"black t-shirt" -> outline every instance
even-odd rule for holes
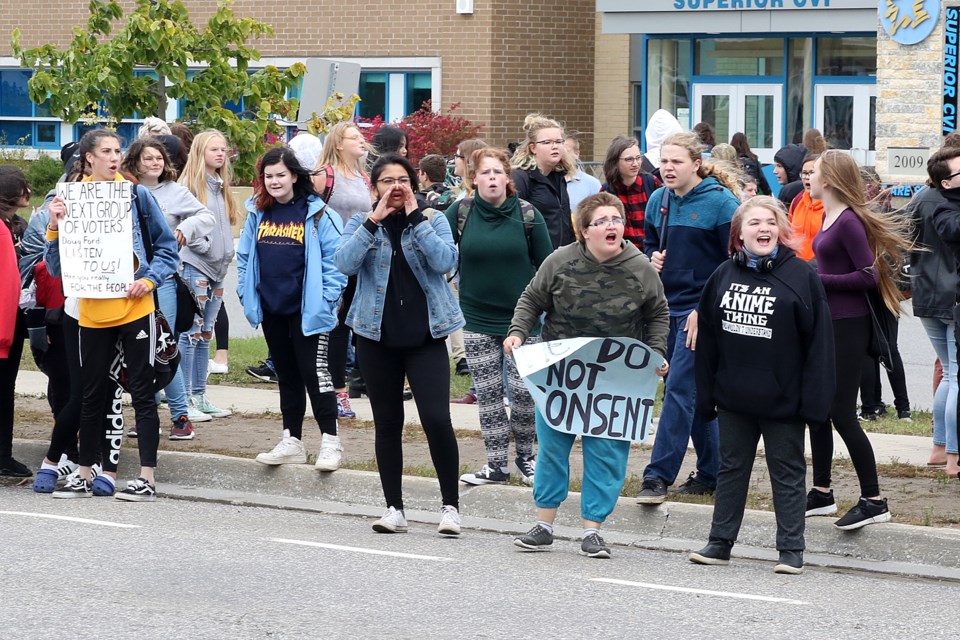
[[[401,246],[401,234],[407,226],[414,226],[426,220],[419,210],[407,216],[402,211],[384,218],[382,224],[389,237],[392,248],[391,263],[381,325],[381,344],[393,348],[413,348],[422,346],[431,339],[427,298],[407,260]]]
[[[296,198],[285,204],[276,203],[264,213],[257,232],[257,247],[260,269],[259,293],[263,310],[274,315],[293,315],[301,311],[305,270],[305,224],[308,206],[305,198]]]

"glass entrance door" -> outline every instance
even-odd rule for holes
[[[782,84],[728,84],[696,83],[693,87],[693,124],[703,121],[710,123],[714,128],[718,142],[728,142],[735,132],[744,132],[761,162],[771,163],[775,152],[780,148],[783,134]]]
[[[829,148],[848,150],[861,165],[871,166],[875,165],[876,109],[876,84],[818,84],[815,88],[816,110],[816,127],[823,133]]]

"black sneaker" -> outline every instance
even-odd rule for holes
[[[667,494],[667,484],[662,480],[655,477],[643,478],[642,488],[637,497],[637,503],[641,505],[657,505],[661,504],[666,500]]]
[[[912,415],[910,410],[898,410],[897,412],[898,420],[908,422],[912,422]]]
[[[714,493],[714,489],[702,483],[696,479],[696,472],[691,472],[687,480],[682,484],[678,486],[674,493],[684,495],[698,495],[696,496],[711,495]]]
[[[91,483],[77,475],[69,478],[64,486],[56,490],[52,494],[53,498],[61,499],[84,498],[88,498],[93,496],[91,487]]]
[[[515,459],[515,463],[520,476],[521,481],[525,484],[532,486],[534,482],[536,460],[535,456],[525,457],[518,457]]]
[[[0,476],[5,476],[22,478],[31,477],[33,474],[27,467],[11,456],[0,459]]]
[[[774,568],[774,572],[779,574],[798,575],[803,572],[803,552],[795,550],[781,550],[779,553],[779,559],[778,563]]]
[[[515,538],[514,542],[515,546],[528,550],[537,551],[548,550],[551,546],[553,542],[553,534],[545,529],[541,525],[537,524],[532,529],[522,536]]]
[[[509,473],[505,473],[498,469],[491,468],[490,466],[485,464],[479,472],[464,474],[460,477],[460,481],[472,485],[503,484],[509,481]]]
[[[892,517],[887,506],[887,501],[885,498],[878,501],[869,500],[861,496],[857,504],[852,508],[842,517],[834,523],[836,527],[842,530],[853,530],[858,529],[870,524],[890,521]]]
[[[711,539],[705,547],[699,551],[695,552],[691,552],[688,556],[688,561],[698,564],[719,566],[728,565],[729,563],[733,541],[718,539]]]
[[[832,491],[828,493],[824,493],[816,489],[811,489],[807,495],[807,501],[805,517],[824,515],[830,515],[837,512],[837,506]]]
[[[246,372],[250,375],[262,381],[267,382],[277,383],[278,381],[277,375],[274,369],[266,364],[266,362],[261,361],[259,365],[255,367],[253,366],[246,368]]]
[[[136,480],[128,481],[126,488],[121,491],[116,493],[115,497],[120,500],[139,502],[152,502],[156,500],[156,492],[155,487],[151,485],[143,478],[137,478]]]
[[[470,375],[470,371],[467,362],[466,358],[462,358],[457,361],[455,369],[455,374],[463,376]]]
[[[609,559],[611,556],[610,548],[606,546],[602,537],[597,533],[590,533],[584,537],[581,546],[580,554],[589,557],[594,558]]]

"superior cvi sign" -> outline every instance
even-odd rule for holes
[[[876,32],[878,16],[878,0],[596,0],[597,11],[603,14],[603,33],[663,34],[708,32],[715,33],[810,33],[840,28],[848,32]],[[698,21],[691,22],[697,16],[709,17],[709,25]]]

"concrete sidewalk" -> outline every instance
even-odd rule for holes
[[[280,413],[279,392],[276,384],[264,383],[255,387],[240,387],[221,385],[208,386],[208,393],[215,404],[243,413]],[[898,462],[920,466],[926,465],[932,443],[932,437],[904,436],[868,433],[874,448],[878,463]],[[479,416],[477,406],[450,404],[453,426],[458,429],[479,430]],[[42,373],[34,371],[20,371],[17,382],[17,394],[41,395],[46,392],[47,379]],[[369,401],[364,397],[350,401],[360,420],[373,421]],[[415,402],[409,401],[404,404],[408,423],[420,423]],[[849,457],[846,446],[835,432],[835,457]],[[810,452],[808,441],[806,452]]]

